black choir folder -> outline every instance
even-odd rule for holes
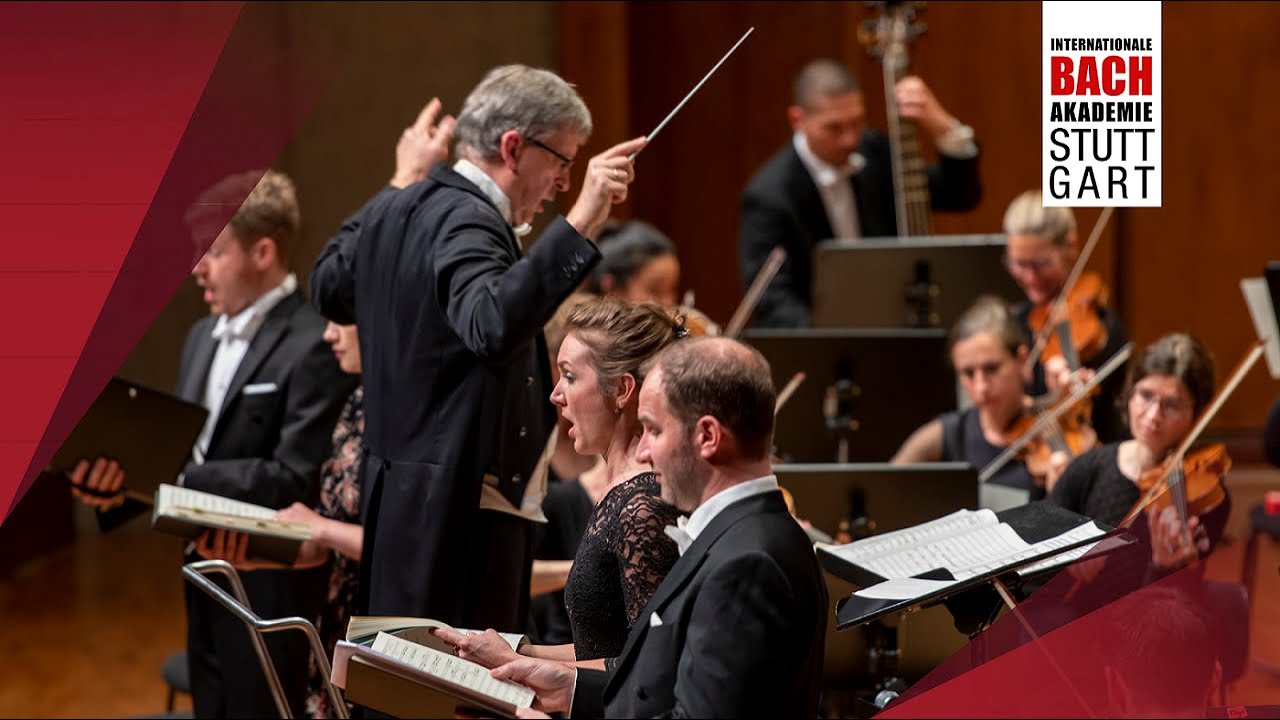
[[[187,488],[162,483],[156,491],[151,524],[154,529],[194,541],[203,532],[210,529],[223,529],[249,534],[247,556],[291,565],[296,561],[302,542],[311,538],[311,526],[272,519],[275,511],[269,508]]]
[[[438,648],[441,641],[433,636],[427,636],[425,645],[405,638],[416,635],[377,632],[370,643],[339,641],[334,652],[331,681],[343,689],[347,701],[401,718],[473,716],[490,717],[514,717],[518,708],[531,707],[535,693],[527,687],[494,678],[487,668]]]
[[[125,493],[133,499],[150,504],[160,484],[173,481],[183,469],[208,415],[207,409],[170,394],[113,377],[47,465],[46,472],[69,475],[80,459],[91,460],[103,456],[116,460],[125,469]]]
[[[962,510],[923,524],[842,545],[817,544],[816,549],[821,564],[829,572],[862,588],[837,604],[837,630],[854,627],[897,612],[932,605],[958,593],[998,579],[1021,582],[1061,568],[1098,546],[1100,552],[1133,542],[1126,536],[1116,536],[1113,528],[1041,500],[995,513],[990,510]]]

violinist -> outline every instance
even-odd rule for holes
[[[602,230],[597,241],[602,259],[583,286],[588,292],[638,303],[652,302],[683,315],[690,330],[695,336],[718,334],[719,327],[700,311],[687,305],[677,304],[681,268],[675,245],[664,233],[650,223],[638,220],[623,222],[611,218]]]
[[[952,329],[949,341],[950,358],[966,394],[973,404],[969,408],[944,414],[917,429],[903,444],[891,460],[892,464],[904,464],[949,461],[967,462],[980,469],[995,459],[1014,441],[1031,420],[1020,371],[1028,353],[1026,338],[1007,304],[999,298],[983,297],[965,312]],[[1031,500],[1043,498],[1044,491],[1021,460],[1011,460],[988,481],[1029,491]]]
[[[1069,207],[1044,207],[1041,190],[1028,190],[1014,199],[1004,215],[1004,230],[1007,236],[1006,268],[1027,297],[1013,310],[1031,345],[1048,317],[1050,305],[1064,288],[1079,252],[1074,214]],[[1086,373],[1097,369],[1127,342],[1127,334],[1118,316],[1106,303],[1107,290],[1095,274],[1085,272],[1070,290],[1068,302],[1074,344]],[[1097,394],[1092,400],[1091,425],[1101,443],[1123,439],[1125,432],[1117,412],[1117,400],[1123,388],[1123,374],[1118,372],[1101,383]],[[1027,380],[1027,392],[1034,397],[1058,393],[1067,388],[1072,371],[1050,333],[1051,346],[1034,361]]]
[[[1214,362],[1202,343],[1190,335],[1178,333],[1164,336],[1145,349],[1133,363],[1124,394],[1132,439],[1104,444],[1079,456],[1067,466],[1049,493],[1048,501],[1111,526],[1119,525],[1141,498],[1143,476],[1159,469],[1166,456],[1186,438],[1200,412],[1210,403],[1215,393]],[[1200,518],[1191,518],[1188,524],[1197,541],[1196,555],[1208,551],[1204,541],[1216,542],[1225,525],[1230,506],[1229,497]],[[1159,517],[1152,525],[1156,535],[1167,536],[1169,517]],[[1166,553],[1172,549],[1153,543],[1153,554]],[[1155,558],[1159,564],[1171,564],[1175,558]]]

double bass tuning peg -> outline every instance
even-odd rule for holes
[[[878,28],[878,21],[874,20],[865,20],[859,23],[857,30],[857,36],[859,43],[867,47],[871,48],[872,55],[877,52],[876,47],[880,43]]]

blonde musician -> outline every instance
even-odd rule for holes
[[[1075,216],[1069,207],[1044,207],[1041,190],[1028,190],[1015,198],[1006,209],[1003,225],[1007,238],[1006,268],[1025,295],[1025,300],[1015,305],[1015,315],[1032,345],[1049,305],[1063,290],[1079,254]],[[1119,317],[1106,303],[1106,289],[1094,274],[1084,274],[1074,285],[1071,297],[1078,305],[1072,328],[1082,367],[1094,370],[1100,367],[1127,342],[1127,334]],[[1102,382],[1093,400],[1091,423],[1100,441],[1107,442],[1123,439],[1126,434],[1116,408],[1124,384],[1123,373],[1118,372]],[[1027,378],[1027,393],[1035,397],[1060,390],[1070,371],[1062,353],[1045,353],[1035,358]]]

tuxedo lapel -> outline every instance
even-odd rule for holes
[[[227,419],[227,409],[259,367],[287,332],[291,316],[301,302],[301,296],[296,291],[282,300],[269,312],[262,325],[254,336],[229,385],[221,406],[213,437],[217,436],[219,429]]]
[[[807,244],[811,247],[824,240],[832,238],[834,234],[828,218],[827,211],[815,182],[792,145],[789,145],[786,181],[788,195],[795,199],[797,219],[809,235]]]
[[[205,398],[205,391],[208,375],[217,346],[217,342],[212,337],[212,323],[206,322],[202,331],[197,333],[194,337],[195,346],[191,351],[190,364],[185,375],[179,379],[179,394],[183,399],[203,405]]]
[[[640,645],[643,635],[648,631],[651,615],[663,608],[666,602],[683,590],[705,561],[712,547],[721,535],[741,519],[754,514],[775,510],[775,505],[785,512],[786,508],[780,492],[770,491],[735,502],[719,512],[672,568],[637,619],[619,656],[617,670],[613,675],[606,690],[606,699],[611,695],[617,682],[624,676]]]

